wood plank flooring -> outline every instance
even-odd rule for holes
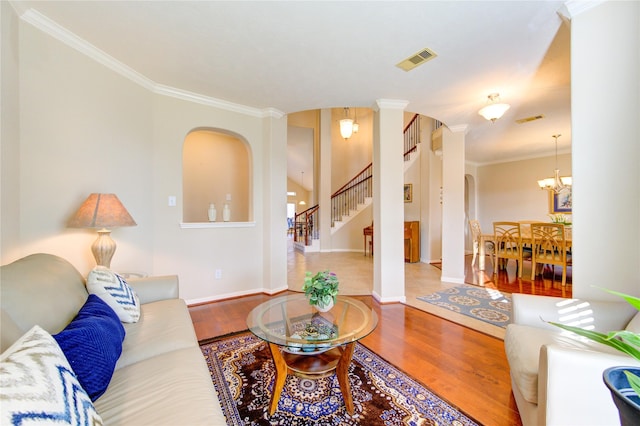
[[[379,314],[379,322],[375,331],[360,342],[425,385],[439,396],[484,425],[522,425],[511,391],[508,366],[502,340],[492,337],[403,304],[397,303],[380,305],[370,296],[356,296]],[[200,340],[246,329],[246,316],[252,308],[274,296],[259,294],[189,307],[198,339]]]
[[[531,281],[531,262],[524,262],[522,278],[518,278],[517,273],[516,263],[513,261],[508,262],[506,270],[499,270],[497,275],[494,275],[488,256],[486,262],[486,271],[481,271],[471,265],[472,256],[469,255],[465,257],[465,284],[482,285],[490,288],[494,288],[507,293],[519,293],[571,298],[572,296],[572,268],[569,267],[567,275],[567,282],[565,286],[561,286],[561,269],[556,266],[555,270],[548,266],[544,267],[543,274],[537,276]]]

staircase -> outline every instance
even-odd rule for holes
[[[342,227],[370,205],[373,199],[373,165],[371,163],[331,196],[331,234],[333,235]],[[304,252],[320,252],[318,222],[319,206],[316,205],[295,216],[295,226],[294,249]],[[416,113],[404,130],[404,150],[405,172],[420,155],[420,124],[419,115]]]

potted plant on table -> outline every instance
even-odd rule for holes
[[[315,275],[307,271],[302,289],[309,300],[310,304],[322,312],[325,312],[332,308],[335,302],[338,291],[339,282],[336,274],[327,270],[316,273]]]
[[[610,392],[618,410],[622,426],[640,425],[640,367],[620,367],[607,368],[603,373],[603,379]],[[627,330],[613,331],[607,334],[572,326],[551,322],[550,323],[566,330],[571,331],[579,335],[614,348],[640,361],[640,335]],[[635,308],[640,311],[640,298],[609,290],[604,290],[624,299]]]

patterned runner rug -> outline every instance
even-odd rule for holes
[[[388,363],[359,343],[356,346],[349,372],[355,412],[352,417],[347,413],[335,374],[323,378],[311,379],[288,375],[277,409],[273,416],[268,415],[268,405],[274,382],[275,371],[268,345],[248,331],[230,336],[199,342],[206,360],[225,415],[228,425],[376,425],[449,425],[464,426],[478,424],[398,369]]]
[[[438,292],[425,296],[418,297],[418,299],[485,322],[501,327],[506,328],[510,321],[511,301],[511,295],[491,288],[468,285],[463,285]]]

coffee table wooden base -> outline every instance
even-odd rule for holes
[[[335,370],[347,412],[351,415],[355,414],[348,374],[349,367],[355,348],[355,341],[342,346],[336,347],[319,354],[294,354],[282,351],[280,346],[269,342],[269,346],[276,370],[274,387],[269,406],[269,414],[273,415],[276,411],[279,400],[286,381],[287,374],[295,374],[305,377],[321,377],[330,374]]]

